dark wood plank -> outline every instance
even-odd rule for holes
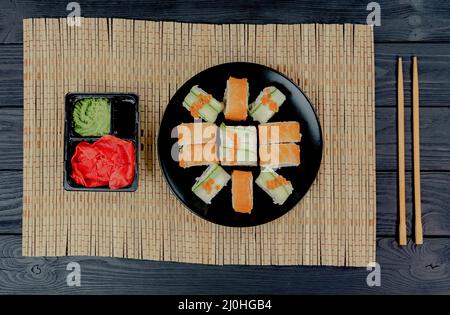
[[[435,237],[440,236],[450,237],[450,219],[449,212],[450,196],[444,187],[450,187],[450,172],[438,173],[430,172],[422,173],[422,192],[423,226],[425,236],[431,236]],[[12,233],[21,234],[22,197],[22,172],[18,171],[0,171],[0,234]],[[377,175],[377,235],[384,236],[393,236],[396,234],[397,222],[397,176],[395,172],[379,172]],[[412,197],[411,172],[407,172],[407,205],[408,213],[407,224],[409,236],[411,235],[412,219]]]
[[[21,235],[0,235],[0,258],[17,258],[22,256],[21,246],[22,242],[21,239]]]
[[[29,293],[52,294],[82,293],[87,294],[117,294],[121,293],[134,294],[274,294],[337,293],[344,294],[421,293],[450,293],[450,270],[447,266],[450,262],[450,239],[425,239],[424,246],[416,246],[412,244],[399,248],[393,238],[379,238],[377,244],[377,260],[381,267],[381,287],[367,287],[366,278],[369,273],[365,268],[348,268],[292,266],[281,267],[269,266],[219,266],[172,263],[93,257],[47,257],[29,258],[20,256],[20,236],[0,236],[0,276],[0,293],[19,294]],[[68,287],[66,283],[67,272],[66,267],[70,261],[78,262],[81,267],[81,287]]]
[[[441,170],[446,171],[450,170],[450,130],[450,108],[434,108],[421,108],[421,120],[420,124],[421,128],[421,162],[422,170]],[[22,169],[22,127],[23,121],[21,108],[0,108],[0,153],[0,170]],[[376,141],[377,171],[396,170],[396,108],[376,108]],[[405,109],[406,123],[406,165],[407,169],[411,169],[411,150],[410,127],[410,109]]]
[[[450,44],[438,44],[434,43],[422,44],[411,43],[407,44],[392,43],[390,44],[375,44],[376,88],[376,107],[396,107],[396,62],[397,56],[403,56],[404,81],[405,107],[411,107],[411,56],[415,55],[418,56],[420,91],[420,105],[423,107],[448,107],[450,96],[450,80],[448,80],[448,73],[450,73]]]
[[[22,171],[0,171],[0,234],[11,233],[21,233],[22,213]]]
[[[429,108],[423,106],[420,110],[420,138],[421,160],[421,171],[430,171],[437,170],[446,171],[450,170],[450,137],[447,136],[450,134],[450,107],[441,108],[435,107]],[[396,108],[376,108],[376,144],[377,170],[393,170],[397,169],[397,139]],[[405,111],[405,143],[406,169],[411,171],[411,159],[412,155],[411,140],[411,111],[409,107]]]
[[[410,73],[410,56],[415,55],[419,56],[420,88],[421,106],[446,107],[450,105],[446,100],[450,99],[450,80],[447,79],[450,72],[450,44],[402,44],[375,44],[376,78],[376,107],[396,107],[396,56],[400,55],[404,57],[405,104],[408,108],[411,102]],[[22,76],[23,66],[23,46],[19,45],[0,45],[0,107],[23,107],[23,80]]]
[[[0,170],[22,169],[22,157],[23,147],[22,145],[23,141],[22,137],[23,133],[23,109],[19,108],[0,108]]]
[[[291,0],[282,0],[273,5],[273,1],[265,1],[251,0],[241,1],[181,0],[150,1],[138,0],[130,4],[128,0],[100,0],[81,3],[81,15],[85,17],[116,17],[158,20],[171,20],[187,22],[226,23],[359,23],[365,23],[369,12],[365,9],[370,1],[350,0],[345,1],[333,0],[305,0],[301,1]],[[377,0],[381,8],[381,26],[375,28],[375,37],[377,41],[450,41],[450,3],[446,1],[435,0],[419,1],[403,1]],[[68,13],[66,9],[67,2],[52,0],[35,1],[31,0],[1,0],[0,23],[0,43],[22,43],[22,18],[31,17],[65,17]]]
[[[423,172],[421,177],[422,191],[422,215],[424,234],[427,236],[446,236],[450,237],[450,218],[449,214],[450,196],[447,189],[450,185],[450,172]],[[392,236],[397,234],[397,215],[398,209],[397,200],[397,176],[396,172],[377,172],[377,235],[382,236]],[[412,172],[406,172],[406,189],[407,225],[408,235],[413,235],[413,206],[412,199],[413,195],[412,188]]]
[[[23,107],[23,45],[0,45],[0,107]]]

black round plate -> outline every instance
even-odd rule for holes
[[[294,207],[306,193],[315,179],[320,166],[322,155],[322,141],[321,130],[318,119],[310,102],[300,89],[286,77],[277,71],[263,65],[239,62],[218,65],[205,70],[196,75],[189,80],[177,91],[168,104],[161,122],[158,138],[158,155],[163,173],[169,185],[177,197],[194,213],[211,222],[227,226],[243,227],[254,226],[272,221],[282,216]],[[298,121],[301,127],[302,139],[300,144],[301,160],[301,165],[297,167],[287,167],[276,170],[293,184],[294,191],[283,205],[275,205],[270,197],[254,183],[253,188],[253,195],[254,206],[251,214],[243,214],[237,213],[232,209],[231,180],[218,194],[209,205],[205,203],[192,193],[191,188],[197,179],[207,167],[200,166],[183,169],[178,164],[171,156],[171,150],[177,141],[172,131],[177,125],[194,121],[191,115],[181,104],[193,85],[198,85],[218,100],[222,100],[227,80],[229,76],[241,78],[248,78],[250,92],[249,103],[253,101],[264,87],[273,85],[286,95],[287,99],[269,122],[284,121]],[[228,125],[259,125],[249,116],[245,122],[234,122],[225,120],[222,112],[216,120],[217,126],[224,122]],[[255,181],[260,172],[260,167],[223,166],[231,176],[232,169],[251,170]]]

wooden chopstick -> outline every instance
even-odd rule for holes
[[[412,110],[413,130],[412,134],[413,138],[413,166],[414,188],[414,207],[415,229],[415,243],[419,245],[423,243],[422,213],[421,208],[421,194],[420,171],[420,151],[419,118],[419,94],[418,71],[417,58],[415,55],[412,59],[413,70],[412,73]]]
[[[399,245],[406,245],[407,241],[406,218],[405,191],[405,139],[404,116],[404,90],[403,75],[402,58],[398,56],[397,65],[397,108],[398,132],[397,130],[398,138],[398,186],[399,208]]]

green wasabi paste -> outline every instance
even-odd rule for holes
[[[82,136],[103,136],[110,133],[111,112],[111,108],[109,100],[105,98],[86,98],[76,101],[73,114],[73,123],[75,132]]]

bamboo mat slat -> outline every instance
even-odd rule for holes
[[[365,266],[375,260],[376,205],[375,180],[374,61],[373,28],[365,25],[334,25],[312,24],[268,25],[226,24],[221,25],[86,18],[81,18],[81,26],[68,27],[66,19],[24,19],[24,91],[23,256],[53,256],[76,255],[104,256],[212,264]],[[206,222],[185,209],[172,193],[163,179],[157,158],[156,138],[160,121],[169,99],[184,82],[200,71],[214,65],[233,61],[248,61],[267,65],[284,73],[303,89],[314,105],[322,126],[324,145],[322,165],[317,178],[310,190],[298,205],[286,215],[271,223],[251,228],[228,228]],[[63,188],[64,94],[74,92],[136,92],[140,98],[140,131],[139,188],[133,193],[66,192]]]

